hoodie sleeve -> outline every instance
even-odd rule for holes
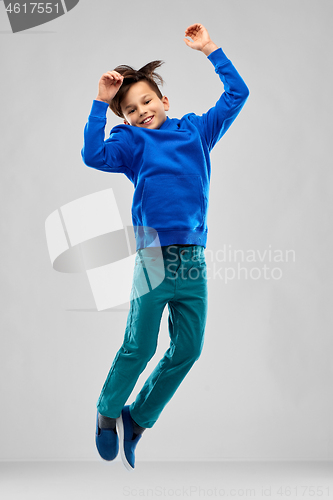
[[[94,100],[92,106],[91,111],[84,129],[84,144],[81,153],[82,159],[87,166],[106,172],[125,173],[128,177],[132,177],[131,167],[132,163],[132,152],[128,135],[124,129],[125,125],[116,126],[111,131],[109,139],[105,140],[106,113],[108,108],[108,104],[102,101]]]
[[[249,90],[245,83],[231,62],[224,53],[220,47],[209,55],[208,58],[214,66],[215,70],[224,86],[224,91],[219,99],[214,106],[201,116],[191,114],[189,117],[194,124],[198,128],[201,135],[206,142],[209,152],[226,132],[229,128],[243,107],[249,95]]]

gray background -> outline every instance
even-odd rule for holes
[[[155,58],[166,61],[160,70],[166,82],[163,91],[171,103],[168,117],[179,117],[188,112],[203,113],[216,102],[224,88],[204,54],[190,49],[182,40],[188,25],[200,21],[208,30],[213,41],[225,51],[249,87],[251,95],[240,115],[212,152],[212,171],[207,249],[214,255],[225,246],[235,249],[262,251],[268,248],[295,251],[296,260],[276,264],[283,270],[281,279],[235,279],[226,284],[219,274],[209,278],[209,313],[204,351],[153,429],[146,432],[138,453],[141,460],[299,459],[333,460],[332,399],[332,239],[331,232],[332,200],[331,137],[332,109],[331,24],[333,5],[329,0],[259,0],[161,1],[93,2],[81,0],[76,8],[53,22],[13,36],[3,6],[0,2],[1,70],[1,239],[2,243],[0,376],[1,380],[0,459],[98,459],[94,442],[96,402],[114,356],[123,339],[128,303],[112,312],[96,313],[86,275],[60,274],[52,269],[47,251],[44,224],[49,214],[68,202],[112,186],[125,224],[131,224],[132,184],[121,174],[107,174],[85,167],[80,156],[84,128],[102,73],[124,63],[138,68]],[[147,375],[168,346],[167,314],[163,316],[158,353],[148,366],[129,401],[135,396]],[[109,111],[106,133],[120,121]],[[227,265],[212,259],[208,265],[211,269]],[[262,267],[262,263],[245,263],[246,268]]]

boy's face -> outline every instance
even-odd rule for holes
[[[158,129],[163,124],[166,119],[166,112],[169,108],[169,104],[168,97],[163,96],[161,100],[144,79],[131,85],[125,97],[121,103],[121,108],[125,118],[124,123],[130,125],[143,128],[154,129]]]

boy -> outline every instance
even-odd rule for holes
[[[136,229],[137,251],[132,290],[137,289],[145,271],[142,259],[152,263],[150,227],[158,233],[166,275],[161,284],[147,293],[136,297],[132,295],[123,344],[116,355],[97,403],[96,444],[102,459],[113,460],[116,456],[120,445],[122,460],[127,470],[133,470],[135,461],[134,452],[144,430],[154,425],[163,409],[201,353],[207,314],[207,286],[205,254],[207,235],[207,217],[210,175],[210,151],[230,126],[242,108],[249,94],[247,86],[221,48],[213,43],[206,29],[198,22],[186,28],[184,41],[191,48],[203,52],[210,60],[224,85],[224,92],[214,107],[200,117],[191,112],[180,119],[171,119],[165,114],[169,109],[168,97],[162,95],[155,81],[163,81],[154,71],[163,62],[153,61],[137,71],[127,66],[120,66],[104,74],[100,79],[98,96],[94,101],[85,129],[82,157],[86,165],[103,171],[124,173],[135,185],[132,209],[133,225]],[[162,313],[168,303],[170,347],[147,380],[133,404],[124,406],[139,376],[155,352]],[[109,106],[125,123],[113,128],[108,139],[104,142],[105,114]],[[201,83],[205,79],[201,74],[198,79]]]

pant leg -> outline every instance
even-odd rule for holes
[[[173,280],[174,293],[173,298],[168,302],[169,314],[168,322],[170,339],[170,347],[147,380],[135,401],[130,407],[131,415],[136,422],[143,427],[153,427],[164,407],[170,400],[182,381],[201,353],[204,340],[204,334],[207,316],[207,286],[206,265],[203,247],[190,247],[182,254],[183,248],[178,248],[178,257],[176,273],[167,270],[166,279]],[[188,258],[189,252],[198,257],[196,261]]]
[[[161,284],[147,293],[146,269],[142,263],[141,254],[138,253],[136,259],[130,305],[123,343],[115,357],[97,403],[97,409],[103,415],[113,418],[118,418],[139,377],[156,350],[159,330],[163,311],[172,293],[171,285],[164,279]],[[149,255],[146,260],[150,259]]]

